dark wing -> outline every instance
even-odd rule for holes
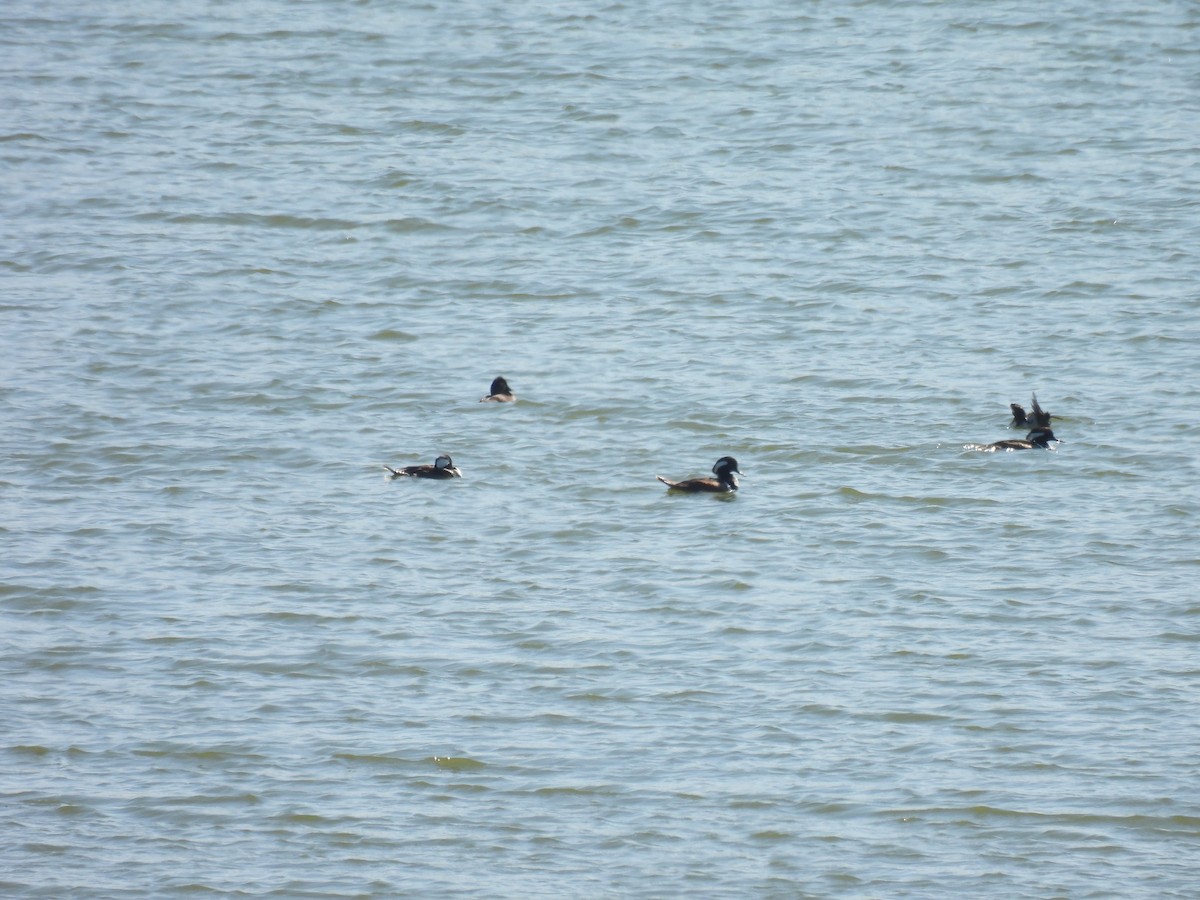
[[[1035,424],[1044,427],[1049,425],[1051,419],[1051,415],[1040,407],[1035,394],[1032,394],[1032,406]]]

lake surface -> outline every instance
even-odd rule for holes
[[[0,794],[0,892],[9,897],[522,897],[1194,897],[1200,878],[1200,544],[1200,10],[1192,3],[681,3],[146,2],[130,5],[10,0],[0,14]],[[1053,416],[1058,450],[983,454],[963,446],[1015,437],[1007,406],[1034,393]],[[702,476],[726,453],[747,473],[736,496],[677,495],[654,479]],[[388,480],[382,467],[428,463],[449,452],[466,477],[452,481]],[[500,373],[520,396],[515,405],[476,402]]]

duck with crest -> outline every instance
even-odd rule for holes
[[[742,476],[737,460],[730,456],[724,456],[717,460],[711,469],[716,478],[702,478],[673,482],[661,476],[656,476],[657,480],[667,485],[670,490],[694,493],[706,492],[713,493],[730,493],[738,491],[739,487],[737,476]]]
[[[1061,439],[1057,438],[1049,427],[1034,427],[1023,440],[1004,440],[985,445],[972,444],[966,445],[965,449],[979,450],[987,452],[1025,450],[1034,449],[1050,449],[1049,442],[1064,443]]]
[[[503,376],[498,376],[492,381],[488,395],[481,398],[479,402],[488,402],[511,403],[516,402],[516,396]]]
[[[442,479],[461,478],[463,473],[454,465],[450,456],[444,454],[438,456],[433,464],[416,465],[395,469],[386,465],[382,466],[391,474],[391,478],[406,477],[433,479]]]
[[[1032,415],[1028,415],[1023,407],[1016,403],[1009,403],[1013,418],[1010,425],[1014,427],[1045,428],[1050,427],[1051,414],[1040,407],[1035,394],[1032,394]]]

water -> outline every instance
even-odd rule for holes
[[[0,885],[7,896],[996,896],[1194,896],[1200,861],[1197,550],[1198,14],[1192,4],[856,3],[610,4],[144,3],[131,7],[14,1],[0,15],[0,163],[3,167],[0,531]],[[979,454],[962,446],[1009,437],[1007,405],[1037,391],[1065,442],[1056,453]],[[669,496],[653,478],[700,476],[727,453],[748,473],[737,497]],[[467,477],[446,483],[385,480],[382,466],[426,462],[448,451]],[[521,396],[515,407],[476,403],[497,373]]]

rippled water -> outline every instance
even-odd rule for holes
[[[7,896],[997,896],[1194,896],[1200,864],[1197,547],[1200,17],[1194,4],[860,3],[461,4],[148,2],[126,7],[13,0],[0,13],[0,272],[0,442],[0,887]],[[1035,392],[1056,418],[1057,452],[980,454],[963,445],[1011,437],[1007,405]],[[726,453],[748,474],[735,497],[669,495],[654,478],[701,476]],[[387,481],[381,466],[426,463],[443,451],[466,473],[461,482]],[[514,406],[477,403],[494,375],[506,374],[521,399]]]

